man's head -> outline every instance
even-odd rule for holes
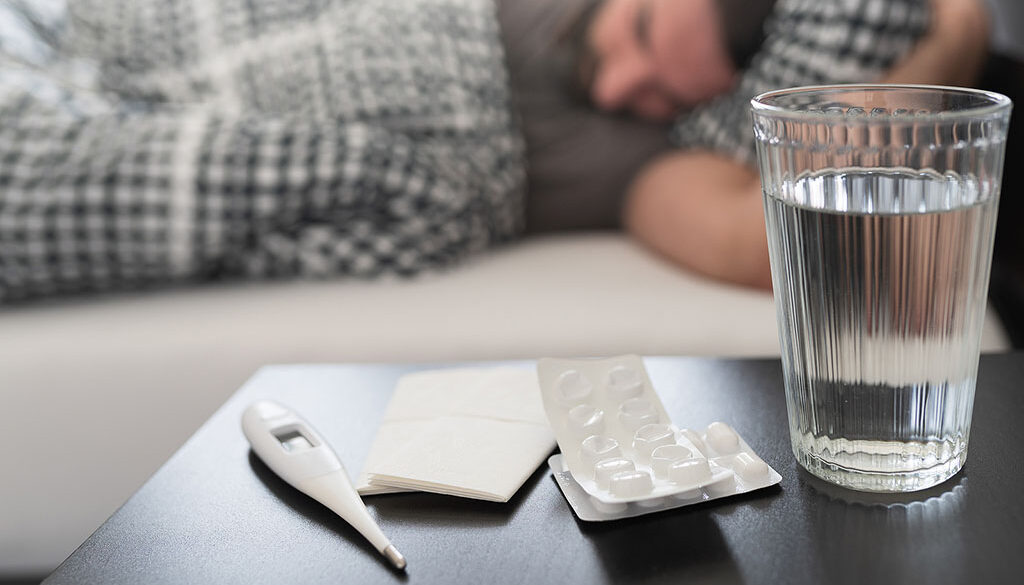
[[[592,101],[598,108],[608,111],[627,111],[648,119],[669,119],[680,111],[728,90],[736,78],[736,69],[728,54],[715,0],[599,0],[600,4],[595,10],[587,28],[579,64],[582,80]]]

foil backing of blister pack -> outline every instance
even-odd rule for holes
[[[668,417],[639,356],[631,355],[603,359],[573,360],[545,358],[538,362],[538,376],[546,413],[562,453],[549,458],[549,464],[563,492],[579,519],[587,521],[600,521],[642,515],[760,489],[781,482],[781,476],[765,463],[728,424],[716,422],[701,430],[677,428]]]

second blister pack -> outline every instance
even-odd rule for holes
[[[579,517],[584,520],[607,520],[644,514],[762,488],[779,482],[782,478],[755,454],[730,426],[718,421],[699,431],[679,428],[672,424],[638,356],[621,356],[600,360],[543,359],[538,362],[538,375],[545,409],[561,450],[561,456],[555,455],[549,462],[563,491]],[[566,485],[567,478],[576,485]]]

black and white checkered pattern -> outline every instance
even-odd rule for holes
[[[67,16],[52,27],[64,33],[48,64],[8,56],[0,42],[0,302],[71,292],[145,287],[160,283],[234,276],[405,275],[450,264],[471,253],[516,236],[522,229],[524,170],[522,141],[511,113],[502,51],[492,0],[71,0]],[[766,43],[735,92],[711,103],[679,122],[673,133],[680,145],[715,149],[752,161],[748,100],[757,93],[777,87],[871,79],[908,49],[927,24],[927,0],[779,0]]]
[[[77,56],[89,55],[98,63],[98,87],[89,93],[65,83],[47,94],[35,88],[0,96],[0,302],[69,292],[146,287],[158,283],[238,275],[257,277],[408,274],[442,266],[518,234],[522,228],[524,170],[521,140],[510,113],[501,46],[491,0],[215,0],[81,0],[70,5],[73,33],[65,48]],[[75,106],[98,101],[110,107],[86,110]]]
[[[778,0],[773,13],[766,24],[766,40],[742,76],[736,89],[680,118],[672,132],[673,141],[681,147],[713,150],[751,164],[755,161],[749,102],[755,95],[771,90],[798,86],[873,81],[899,58],[907,54],[917,39],[926,32],[930,17],[929,0]]]

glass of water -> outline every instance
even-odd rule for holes
[[[857,490],[897,492],[925,489],[959,472],[966,459],[1006,137],[1012,102],[1004,96],[978,90],[921,86],[852,85],[787,89],[763,94],[751,101],[763,195],[793,451],[802,467],[828,481]]]

